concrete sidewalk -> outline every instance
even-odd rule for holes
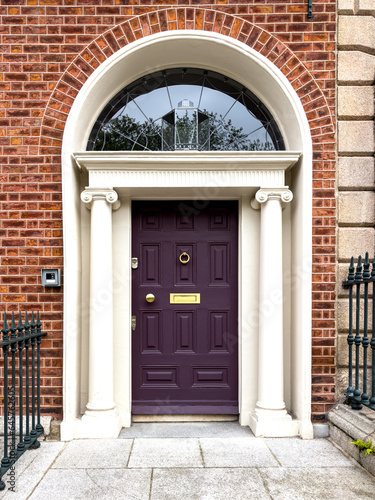
[[[16,466],[16,493],[4,491],[0,493],[0,499],[65,500],[80,499],[199,500],[246,500],[289,500],[375,499],[375,480],[351,459],[345,456],[326,439],[306,441],[296,438],[282,438],[272,439],[254,438],[250,430],[239,426],[237,422],[205,423],[135,423],[130,429],[124,429],[118,439],[78,440],[67,443],[59,442],[43,442],[38,450],[29,450],[21,457]]]

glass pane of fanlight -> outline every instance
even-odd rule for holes
[[[268,109],[252,92],[239,83],[215,72],[192,68],[185,69],[175,68],[149,75],[134,82],[118,93],[101,112],[90,134],[87,150],[107,150],[131,150],[146,151],[184,149],[249,151],[256,150],[285,150],[284,142],[278,126]],[[178,104],[185,99],[194,103],[194,110],[179,110]],[[200,114],[208,117],[208,120],[199,120]],[[165,116],[170,116],[171,120],[165,120]]]

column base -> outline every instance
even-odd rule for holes
[[[249,420],[250,420],[249,425],[252,431],[256,437],[289,437],[298,436],[299,432],[299,421],[295,420],[284,410],[270,410],[256,409],[250,413]]]
[[[117,438],[122,427],[121,420],[116,408],[111,410],[98,411],[86,410],[79,424],[76,435],[77,438]]]

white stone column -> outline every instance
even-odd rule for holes
[[[89,359],[89,395],[85,413],[82,418],[79,433],[79,437],[117,437],[121,428],[120,419],[114,403],[113,374],[113,283],[112,248],[112,209],[116,210],[120,205],[117,194],[114,190],[107,188],[87,188],[81,194],[81,199],[91,210],[90,249],[90,326],[88,355]]]
[[[282,209],[284,204],[290,202],[293,198],[292,192],[286,187],[272,189],[264,188],[259,190],[252,204],[254,208],[261,208],[260,238],[259,295],[259,340],[258,373],[258,400],[255,409],[250,417],[250,426],[256,436],[274,437],[296,435],[298,431],[298,423],[293,421],[286,411],[284,399],[283,332],[283,294],[282,237],[283,233],[282,224]]]

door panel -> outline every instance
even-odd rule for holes
[[[162,353],[162,333],[160,325],[160,318],[161,312],[157,311],[143,311],[142,314],[141,335],[142,339],[142,343],[141,350],[142,354],[151,353]]]
[[[136,317],[136,328],[132,335],[132,374],[133,414],[208,413],[238,414],[238,336],[237,331],[238,291],[238,203],[234,201],[211,201],[205,210],[196,210],[191,201],[157,202],[147,202],[132,203],[133,223],[132,256],[138,258],[138,268],[133,270],[132,294],[133,313]],[[200,294],[200,303],[185,302],[171,303],[170,294]],[[155,295],[155,301],[150,303],[145,300],[148,293]]]
[[[148,244],[141,244],[141,259],[143,264],[141,270],[142,268],[142,285],[155,284],[160,284],[160,246],[156,244],[152,245]]]
[[[224,243],[225,244],[210,244],[210,269],[211,273],[210,278],[210,285],[228,285],[227,276],[228,278],[229,264],[229,257],[228,244]]]

